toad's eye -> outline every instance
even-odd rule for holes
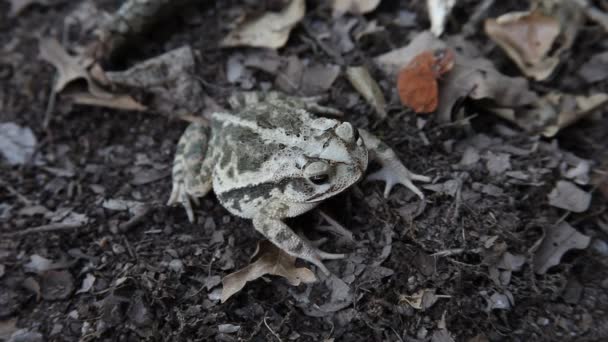
[[[318,175],[312,176],[309,178],[312,183],[319,185],[327,183],[329,179],[329,175],[327,174],[320,174]]]
[[[329,180],[329,172],[330,168],[327,162],[323,161],[315,161],[308,164],[304,169],[304,176],[310,180],[314,184],[319,185],[327,183]]]

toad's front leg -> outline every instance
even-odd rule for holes
[[[394,151],[374,135],[360,128],[359,132],[363,139],[367,148],[370,153],[370,159],[376,161],[382,166],[380,170],[368,176],[367,180],[380,180],[386,182],[384,196],[388,197],[393,186],[398,183],[403,185],[412,191],[422,199],[424,199],[424,195],[412,182],[417,181],[428,182],[432,179],[426,176],[411,173],[398,158]]]
[[[321,260],[328,259],[340,259],[345,257],[345,254],[335,254],[324,252],[316,248],[308,241],[298,235],[287,225],[282,220],[280,213],[282,210],[282,205],[270,205],[261,210],[257,215],[253,217],[253,224],[256,230],[277,246],[289,254],[310,262],[317,266],[325,275],[330,273]]]

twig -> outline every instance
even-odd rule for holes
[[[268,330],[276,337],[279,342],[282,342],[282,340],[278,334],[269,326],[266,320],[267,318],[265,314],[263,321]]]
[[[495,0],[485,0],[477,6],[474,10],[473,14],[470,16],[470,20],[464,25],[463,32],[465,36],[471,36],[479,31],[477,27],[481,20],[487,16],[486,13],[488,12],[489,8],[493,6]]]
[[[430,256],[437,257],[445,257],[449,256],[458,255],[468,252],[473,253],[479,253],[481,249],[477,248],[469,250],[462,248],[456,248],[454,249],[450,249],[439,251],[430,255]]]
[[[10,193],[18,198],[23,204],[27,205],[31,205],[34,203],[26,197],[20,193],[12,186],[4,181],[5,180],[0,179],[0,185],[6,188]]]
[[[33,233],[50,232],[55,231],[59,231],[77,229],[85,225],[82,223],[64,223],[58,222],[60,223],[55,223],[34,227],[19,231],[6,234],[6,235],[11,236],[21,236]]]
[[[126,222],[119,224],[118,228],[121,232],[125,232],[129,230],[141,222],[154,208],[153,206],[144,206],[139,213],[135,214],[131,219]]]

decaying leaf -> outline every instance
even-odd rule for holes
[[[35,135],[29,127],[23,127],[11,122],[0,123],[0,155],[11,165],[22,165],[29,161],[33,156],[37,142]]]
[[[591,200],[591,194],[584,191],[572,182],[561,180],[557,182],[556,187],[548,194],[549,204],[556,207],[578,213],[586,211],[589,207]]]
[[[400,71],[397,80],[397,87],[400,99],[403,105],[411,108],[417,113],[429,113],[435,111],[439,102],[438,83],[438,78],[453,68],[454,62],[454,55],[451,49],[441,49],[433,51],[425,51],[418,55],[404,68]]]
[[[435,36],[439,37],[443,33],[447,19],[450,14],[452,9],[456,3],[456,0],[427,0],[427,8],[431,22],[431,26],[430,30]]]
[[[256,18],[241,23],[223,39],[220,45],[224,47],[244,46],[261,47],[276,49],[284,46],[288,39],[291,30],[304,16],[306,9],[304,0],[292,0],[288,6],[278,13],[266,13]]]
[[[534,269],[537,274],[544,274],[549,268],[558,264],[565,253],[571,249],[583,249],[587,248],[590,242],[591,238],[580,233],[569,224],[564,221],[555,226],[548,228],[544,238],[540,246],[534,255]]]
[[[41,294],[43,299],[50,300],[57,300],[64,299],[71,295],[74,289],[74,281],[70,272],[64,270],[56,271],[51,270],[42,274],[41,279]]]
[[[439,298],[452,298],[448,295],[436,295],[436,289],[422,289],[410,296],[402,295],[399,296],[399,300],[401,304],[408,304],[413,308],[419,310],[425,310],[429,308],[435,304]]]
[[[595,82],[602,81],[608,78],[608,51],[603,52],[593,56],[578,69],[578,73],[586,82],[590,83]]]
[[[296,286],[302,283],[311,283],[316,281],[316,277],[312,271],[304,267],[299,268],[295,267],[295,262],[296,258],[288,254],[267,240],[262,240],[258,245],[253,257],[257,259],[253,263],[235,272],[228,275],[222,279],[223,286],[221,300],[223,302],[227,301],[230,297],[241,290],[247,283],[268,274],[273,275],[277,275],[286,278],[291,285]]]
[[[356,67],[348,67],[346,70],[346,75],[348,79],[353,86],[375,110],[376,113],[380,119],[384,119],[386,116],[386,102],[382,91],[376,81],[372,77],[364,66],[360,66]]]
[[[485,33],[501,47],[526,75],[538,80],[543,80],[549,77],[559,62],[559,58],[555,56],[547,56],[553,44],[560,32],[560,24],[558,20],[550,16],[545,15],[540,10],[508,13],[495,19],[488,19],[485,23]]]
[[[344,13],[363,14],[368,13],[374,10],[379,4],[381,0],[333,0],[332,2],[333,16],[336,17],[343,15]]]

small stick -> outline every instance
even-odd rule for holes
[[[64,223],[58,222],[60,223],[53,223],[30,228],[23,230],[6,234],[8,236],[20,236],[27,235],[32,233],[36,233],[57,231],[61,231],[68,230],[77,229],[85,225],[82,223]]]

